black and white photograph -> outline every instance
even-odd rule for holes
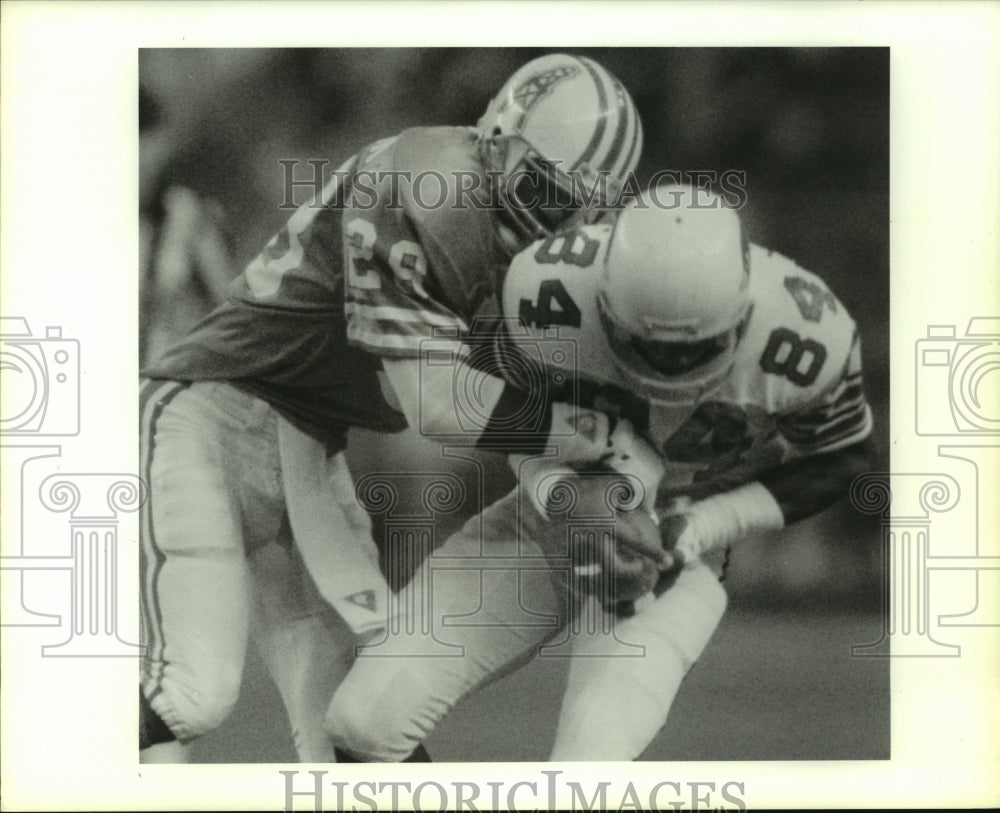
[[[287,761],[398,760],[887,759],[889,752],[889,675],[886,660],[844,656],[880,637],[882,567],[877,518],[850,508],[849,486],[863,472],[885,470],[888,415],[888,48],[633,49],[437,49],[143,50],[139,52],[142,242],[143,473],[152,493],[143,522],[144,722],[150,757],[190,741],[193,759]],[[240,692],[248,631],[282,702],[274,704],[259,669],[240,728],[221,736]],[[570,510],[546,509],[539,488],[577,502]],[[614,489],[631,487],[637,498],[609,508]],[[751,706],[754,720],[725,724]],[[616,551],[596,550],[602,532]]]
[[[1000,799],[995,773],[999,559],[991,494],[999,433],[995,232],[997,14],[964,5],[951,19],[934,5],[899,34],[886,4],[816,4],[828,13],[784,18],[777,3],[759,7],[775,35],[734,4],[590,4],[559,34],[573,4],[454,4],[453,18],[430,4],[205,5],[130,3],[137,16],[105,30],[106,56],[68,46],[118,13],[7,3],[4,39],[3,592],[4,809],[160,809],[204,803],[206,809],[749,809],[755,807],[989,806]],[[44,769],[68,758],[86,780],[39,785]],[[448,19],[449,37],[396,35]],[[67,64],[46,73],[37,54],[44,43]],[[618,19],[643,36],[597,38]],[[41,189],[70,178],[47,215]],[[711,23],[725,18],[754,35],[723,35]],[[385,18],[385,37],[356,33]]]

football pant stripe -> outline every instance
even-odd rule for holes
[[[150,701],[159,693],[163,667],[161,661],[163,650],[162,617],[156,585],[165,557],[157,544],[152,520],[154,496],[152,486],[151,471],[154,452],[156,424],[163,410],[175,396],[187,388],[187,384],[171,381],[145,381],[140,390],[141,471],[148,488],[148,495],[141,509],[140,546],[140,581],[144,595],[141,618],[145,632],[146,656],[149,671],[143,686],[144,693]]]

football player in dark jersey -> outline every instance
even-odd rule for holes
[[[508,80],[475,128],[421,126],[371,144],[340,166],[314,201],[302,205],[231,287],[229,299],[145,370],[141,397],[142,471],[152,490],[142,518],[142,619],[146,651],[141,676],[141,747],[144,761],[181,761],[185,744],[221,723],[237,699],[252,611],[260,614],[259,648],[287,707],[300,759],[331,762],[334,753],[322,727],[323,713],[358,641],[387,624],[388,588],[380,571],[368,516],[356,502],[343,451],[350,426],[393,433],[415,424],[436,435],[470,435],[470,428],[459,424],[452,398],[453,367],[421,366],[421,343],[431,337],[448,340],[459,365],[468,353],[463,337],[482,304],[498,293],[510,259],[524,246],[614,201],[642,150],[642,128],[634,103],[620,82],[592,59],[556,54],[531,61]],[[529,395],[488,376],[480,393],[490,417],[473,435],[509,424]],[[528,443],[544,442],[555,417],[550,411],[531,427]],[[592,453],[593,435],[579,438],[579,454]],[[561,437],[561,450],[573,456],[573,438]],[[275,556],[275,541],[288,553]]]

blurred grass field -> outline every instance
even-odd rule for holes
[[[736,604],[730,608],[710,644],[682,686],[667,723],[642,756],[645,761],[870,760],[888,759],[890,743],[889,660],[851,657],[851,645],[874,642],[880,638],[881,618],[875,612],[821,611],[799,608],[760,610]],[[460,704],[428,740],[427,746],[435,762],[544,762],[552,742],[565,677],[566,661],[538,658],[524,668],[487,687]],[[193,746],[197,761],[214,763],[292,762],[296,760],[281,704],[256,655],[249,658],[241,699],[229,722]]]

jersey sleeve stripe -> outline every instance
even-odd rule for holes
[[[356,324],[352,322],[347,327],[347,338],[352,343],[378,355],[388,350],[403,351],[405,355],[421,355],[422,345],[426,340],[433,339],[435,343],[434,350],[445,350],[439,344],[447,341],[447,337],[442,337],[429,331],[398,330],[400,323],[389,323],[375,328],[369,324]],[[468,354],[468,346],[457,339],[449,343],[453,351],[462,358]]]
[[[849,398],[840,398],[831,406],[824,409],[814,411],[807,414],[790,416],[787,420],[789,424],[805,427],[810,426],[820,426],[855,411],[866,402],[860,388]]]
[[[839,393],[837,399],[834,403],[835,406],[841,402],[847,401],[856,398],[862,391],[862,376],[859,374],[846,379],[835,392]]]
[[[358,317],[362,320],[392,323],[403,323],[450,329],[458,328],[460,332],[467,332],[468,327],[463,320],[456,316],[438,313],[421,309],[412,309],[388,305],[370,305],[355,301],[347,301],[345,305],[345,314]]]
[[[390,342],[399,339],[412,339],[419,341],[426,339],[453,339],[458,340],[459,336],[452,331],[439,331],[430,326],[417,323],[408,323],[384,321],[373,322],[361,320],[351,320],[348,326],[348,337],[352,338],[364,335],[369,343],[377,343],[377,337],[384,334]]]
[[[781,428],[782,434],[791,442],[797,446],[804,446],[813,447],[826,444],[854,434],[870,420],[870,410],[864,401],[859,406],[843,417],[826,423],[820,426],[803,426],[792,424],[782,423]]]
[[[811,442],[796,443],[792,444],[800,451],[810,453],[830,452],[864,440],[871,433],[873,422],[870,407],[866,404],[860,414],[855,418],[836,429],[832,428],[820,436],[814,437]]]

